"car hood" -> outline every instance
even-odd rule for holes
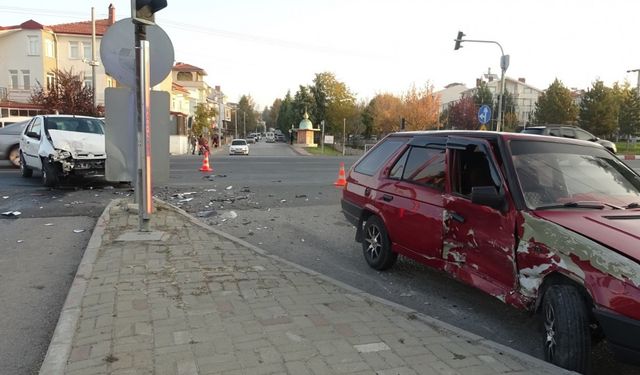
[[[640,262],[640,248],[638,244],[640,240],[640,210],[630,210],[622,211],[618,210],[596,211],[589,211],[583,210],[579,211],[572,209],[571,211],[559,210],[541,210],[535,211],[535,215],[555,223],[600,243],[628,257]]]
[[[71,152],[74,158],[84,158],[89,157],[104,158],[105,156],[105,136],[102,134],[87,133],[56,130],[49,130],[53,147],[59,149]]]

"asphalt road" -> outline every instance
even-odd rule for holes
[[[251,156],[228,156],[223,148],[211,157],[212,174],[199,172],[202,156],[171,156],[171,178],[168,184],[153,189],[157,196],[190,212],[217,227],[285,258],[387,299],[397,302],[493,340],[534,355],[540,356],[538,322],[526,314],[511,308],[494,299],[409,260],[401,259],[392,270],[382,273],[370,269],[363,260],[361,247],[353,241],[355,230],[342,216],[339,205],[340,190],[331,185],[337,177],[339,162],[345,161],[347,168],[358,158],[300,157],[285,143],[251,145]],[[111,199],[132,194],[128,188],[90,181],[83,186],[69,186],[54,190],[42,188],[37,173],[30,179],[24,179],[5,162],[0,162],[0,212],[17,209],[22,215],[12,219],[0,216],[0,374],[36,374],[57,321],[60,309],[97,217]],[[601,347],[596,353],[596,373],[640,374],[639,368],[623,366],[613,361]],[[631,161],[631,165],[639,171],[640,161]],[[76,234],[73,229],[86,229]]]

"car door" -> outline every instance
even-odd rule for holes
[[[39,155],[39,150],[41,135],[43,128],[43,122],[41,117],[35,117],[27,127],[21,137],[20,146],[22,153],[26,163],[30,168],[41,169],[41,161]]]
[[[444,198],[443,229],[443,247],[442,256],[448,263],[447,270],[455,276],[495,296],[503,297],[516,286],[516,268],[514,264],[516,212],[513,204],[507,198],[507,206],[501,210],[471,202],[473,187],[491,186],[506,197],[510,196],[508,189],[490,145],[486,140],[457,137],[449,137],[447,147],[449,180],[447,192]]]
[[[420,136],[412,139],[400,157],[393,163],[386,176],[380,176],[384,181],[380,187],[380,205],[384,217],[389,218],[386,222],[390,238],[396,251],[434,266],[441,264],[442,236],[442,228],[443,194],[445,189],[446,151],[446,137],[434,137]]]

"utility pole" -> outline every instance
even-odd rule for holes
[[[97,59],[96,36],[95,12],[95,8],[93,6],[91,9],[92,31],[92,41],[91,45],[92,53],[91,61],[89,61],[92,71],[92,80],[93,102],[93,106],[94,112],[97,108],[97,92],[96,81],[97,83],[96,76],[96,67],[98,64]]]
[[[246,139],[246,113],[247,112],[243,111],[243,135]]]
[[[237,122],[238,112],[236,107],[234,119],[235,121],[235,129],[234,138],[237,139],[238,137],[238,133]]]
[[[345,156],[346,146],[346,118],[343,118],[343,140],[342,155]]]
[[[321,123],[322,128],[321,129],[321,151],[323,155],[324,153],[324,142],[325,124],[325,120],[322,120]]]

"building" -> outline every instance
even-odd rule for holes
[[[29,20],[19,25],[11,26],[0,26],[0,116],[21,115],[30,116],[39,112],[39,108],[29,103],[32,90],[39,86],[50,87],[55,80],[54,69],[70,70],[81,75],[86,85],[92,85],[92,22],[88,21],[46,26],[33,20]],[[115,86],[115,81],[105,73],[103,65],[98,62],[96,69],[96,101],[98,105],[104,105],[104,88]],[[96,20],[96,56],[99,56],[100,39],[115,21],[115,8],[109,4],[107,19]]]
[[[465,84],[459,83],[451,83],[446,86],[443,90],[438,91],[434,93],[440,100],[440,111],[441,113],[450,106],[459,100],[460,100],[463,94],[469,91]]]
[[[519,126],[525,126],[531,122],[535,111],[535,106],[539,97],[542,92],[543,91],[526,83],[526,79],[522,78],[514,79],[509,77],[505,77],[505,92],[509,92],[513,97],[514,104],[515,106],[514,111],[516,115]],[[496,99],[500,92],[500,79],[489,79],[487,85]]]

